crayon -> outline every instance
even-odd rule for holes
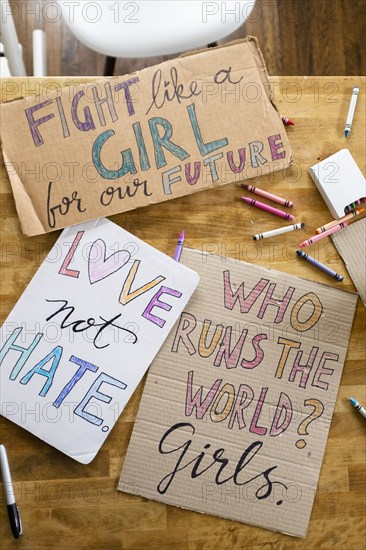
[[[366,417],[366,410],[358,401],[351,397],[350,396],[349,400],[353,406],[353,408],[354,406],[365,419]]]
[[[344,134],[347,139],[349,135],[352,127],[352,125],[353,119],[359,92],[359,87],[356,85],[353,89],[348,113],[346,123]]]
[[[293,220],[294,216],[278,209],[270,206],[259,201],[246,197],[241,197],[241,198],[245,203],[260,209],[268,212],[285,219],[289,220]]]
[[[284,124],[284,125],[289,126],[294,126],[294,123],[288,118],[284,116],[281,116],[282,120]]]
[[[305,247],[310,245],[318,241],[335,232],[348,226],[348,222],[343,222],[339,224],[338,224],[331,228],[308,239],[299,244],[300,247]]]
[[[331,277],[340,282],[343,281],[344,277],[333,270],[327,266],[316,260],[316,259],[302,251],[298,250],[297,249],[296,253],[299,257],[305,260],[312,265],[318,268],[324,272]]]
[[[366,199],[364,196],[356,201],[356,205],[364,204],[366,203]],[[352,203],[351,205],[347,205],[345,208],[345,212],[348,213],[353,211]]]
[[[278,196],[263,190],[257,187],[252,186],[248,184],[242,184],[242,187],[248,191],[251,192],[275,202],[284,206],[292,208],[295,205],[290,201]]]
[[[343,222],[347,221],[353,217],[357,216],[358,215],[364,211],[364,208],[360,208],[362,209],[357,209],[342,217],[338,219],[332,221],[319,228],[315,229],[317,234],[322,233],[327,230]]]
[[[179,235],[175,251],[173,258],[174,260],[179,262],[183,248],[185,235],[184,231],[182,231]]]
[[[305,224],[303,223],[298,223],[292,225],[286,226],[255,235],[253,237],[254,240],[259,240],[279,235],[285,233],[303,228]]]

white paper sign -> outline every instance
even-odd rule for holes
[[[197,286],[199,278],[196,273],[145,243],[106,219],[65,229],[1,328],[0,374],[1,384],[1,414],[81,463],[88,463],[93,459]]]

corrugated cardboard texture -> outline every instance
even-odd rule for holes
[[[236,520],[303,537],[306,533],[350,334],[357,296],[331,287],[253,265],[185,249],[181,261],[200,274],[200,283],[184,312],[151,366],[119,483],[118,489],[177,506]]]
[[[343,260],[364,305],[366,308],[366,218],[363,218],[340,231],[333,234],[332,239],[339,253]]]
[[[1,108],[2,123],[1,134],[4,159],[10,180],[22,229],[26,235],[40,234],[78,223],[178,197],[198,191],[282,169],[292,163],[291,150],[282,121],[273,103],[267,73],[256,39],[249,38],[232,44],[187,55],[127,76],[121,76],[73,87],[67,87],[57,92],[45,87],[41,97],[34,96],[3,104]]]

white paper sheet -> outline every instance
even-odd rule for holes
[[[106,219],[101,219],[64,230],[5,322],[1,330],[0,373],[1,385],[1,414],[81,463],[88,463],[93,459],[197,286],[199,278],[195,272],[170,258]]]

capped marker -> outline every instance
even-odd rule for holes
[[[297,250],[296,253],[299,257],[305,260],[312,265],[323,271],[325,273],[339,282],[343,281],[344,277],[333,270],[324,264],[323,264],[311,256],[300,250]]]
[[[353,89],[348,113],[346,123],[345,129],[344,133],[346,139],[349,135],[352,127],[352,124],[354,116],[355,109],[359,93],[359,88],[356,84]]]
[[[300,229],[301,229],[306,225],[303,223],[299,223],[287,226],[268,231],[263,233],[257,234],[253,236],[253,240],[259,240],[279,235],[285,233]]]

